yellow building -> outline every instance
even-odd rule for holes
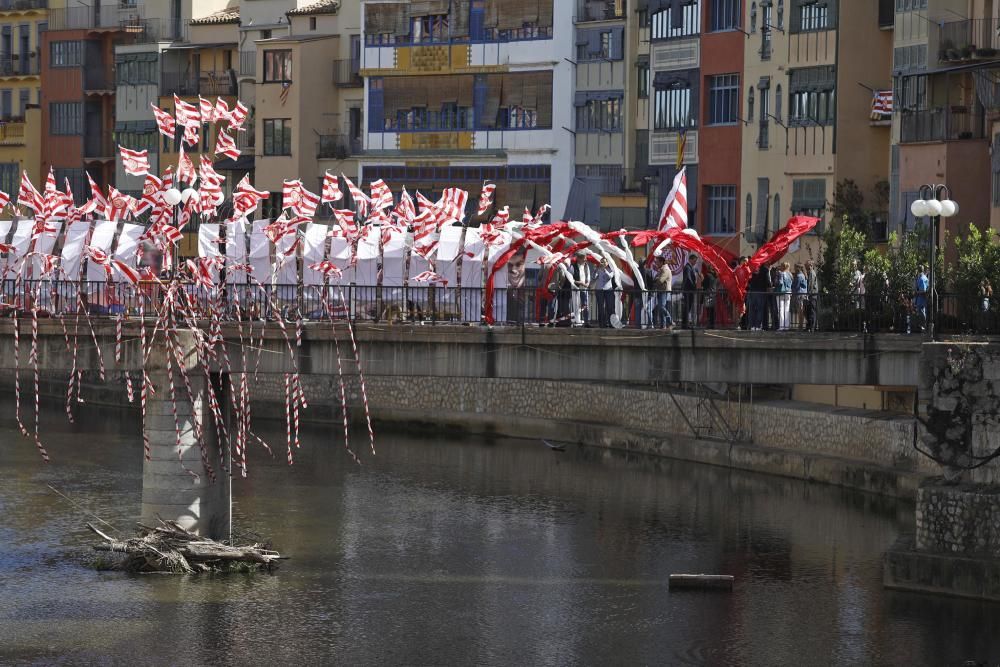
[[[36,184],[44,178],[40,173],[41,135],[41,115],[39,110],[41,82],[40,75],[41,56],[39,48],[41,42],[40,35],[48,22],[49,4],[46,0],[20,0],[0,6],[0,189],[10,194],[17,193],[20,171],[25,169]]]

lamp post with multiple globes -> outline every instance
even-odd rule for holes
[[[939,236],[939,227],[941,218],[949,218],[957,214],[959,210],[958,204],[950,198],[950,189],[944,184],[922,185],[918,194],[919,198],[912,203],[910,209],[915,218],[931,217],[930,258],[928,268],[928,292],[926,300],[928,310],[927,327],[929,338],[934,339],[934,324],[937,307],[934,274],[934,268],[937,251],[937,244]]]

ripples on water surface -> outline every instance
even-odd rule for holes
[[[82,525],[87,519],[45,488],[49,483],[123,528],[136,519],[140,497],[141,453],[137,419],[132,413],[92,409],[81,414],[82,427],[72,428],[56,409],[43,422],[53,463],[44,467],[30,442],[16,436],[7,397],[0,403],[0,664],[439,664],[562,665],[581,664],[938,665],[1000,659],[1000,605],[883,591],[880,555],[913,520],[910,505],[839,489],[698,465],[574,447],[556,454],[537,442],[428,438],[382,433],[378,457],[359,467],[350,464],[333,427],[308,429],[295,467],[257,455],[248,479],[235,482],[237,529],[270,537],[281,551],[294,557],[274,576],[136,576],[92,571],[86,564],[94,539]],[[731,573],[737,582],[733,593],[669,593],[664,582],[674,572]],[[276,423],[269,434],[283,447],[282,426]]]

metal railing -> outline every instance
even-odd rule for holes
[[[122,3],[110,3],[66,8],[50,9],[48,15],[48,31],[79,29],[116,29],[125,30],[131,27],[141,27],[143,16],[143,9],[141,5],[126,5]]]
[[[654,329],[678,327],[759,331],[816,331],[906,335],[926,333],[930,312],[921,297],[909,295],[894,300],[859,294],[840,301],[827,294],[786,294],[749,292],[744,303],[734,305],[725,291],[696,291],[584,290],[532,288],[499,288],[493,292],[492,313],[496,325]],[[182,284],[195,315],[206,318],[218,311],[224,320],[275,320],[278,316],[318,321],[330,318],[361,321],[438,324],[453,323],[482,324],[486,312],[485,290],[478,287],[411,286],[257,285],[243,281],[238,284],[221,283],[217,294],[189,281]],[[22,316],[33,303],[52,314],[75,312],[78,293],[92,316],[138,315],[141,300],[148,314],[162,303],[164,283],[144,280],[137,287],[121,282],[7,280],[0,287],[0,314]],[[936,298],[935,331],[942,334],[1000,335],[1000,300],[972,295],[941,294]]]
[[[340,87],[359,87],[363,85],[363,79],[360,74],[360,61],[356,59],[333,60],[333,83]]]
[[[996,33],[1000,25],[1000,18],[981,18],[944,23],[940,27],[939,52],[938,57],[940,61],[954,61],[978,59],[996,59],[1000,48],[1000,36]]]
[[[586,22],[612,20],[625,18],[625,7],[626,3],[622,0],[578,0],[576,18],[576,22]]]
[[[214,72],[203,72],[194,75],[185,73],[162,71],[160,83],[161,95],[170,95],[174,93],[183,96],[201,95],[208,96],[227,96],[236,95],[238,87],[234,70],[225,70]]]
[[[906,143],[971,139],[981,139],[985,137],[984,116],[981,111],[962,106],[940,107],[924,110],[902,112],[900,118],[900,142]]]
[[[0,57],[0,76],[21,76],[38,75],[40,70],[40,59],[37,52],[28,52],[30,53]]]
[[[578,165],[575,174],[576,178],[598,183],[598,194],[617,194],[643,192],[648,191],[648,186],[643,179],[650,170],[627,168],[615,165]]]
[[[22,120],[0,120],[0,145],[10,146],[21,145],[25,145],[25,133],[26,123]]]
[[[161,42],[187,41],[189,33],[188,20],[164,17],[150,18],[138,20],[126,26],[126,32],[134,33],[135,43],[143,44]]]
[[[318,136],[317,151],[317,158],[324,159],[345,159],[353,155],[359,154],[362,149],[362,142],[360,138],[352,138],[343,134],[327,134]]]

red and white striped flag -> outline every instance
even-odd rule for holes
[[[212,160],[205,154],[200,155],[199,170],[199,176],[202,181],[208,181],[217,184],[223,183],[226,179],[226,177],[218,173],[215,169]]]
[[[465,216],[465,209],[468,198],[468,192],[457,188],[445,188],[437,205],[441,213],[441,226],[452,221],[462,222]]]
[[[307,218],[311,220],[315,215],[320,202],[320,196],[313,193],[300,184],[299,189],[299,203],[293,207],[293,213],[301,217]]]
[[[183,145],[179,148],[179,158],[177,172],[177,177],[179,181],[187,183],[193,186],[197,179],[197,174],[194,166],[189,156],[185,153]]]
[[[426,258],[433,252],[437,245],[437,220],[435,212],[431,209],[422,207],[421,212],[413,219],[413,251]]]
[[[394,202],[391,190],[384,180],[380,179],[370,184],[370,189],[371,195],[370,199],[373,210],[381,211],[392,206]]]
[[[136,208],[135,200],[134,198],[119,191],[113,186],[109,186],[108,204],[105,210],[105,217],[109,220],[116,221],[133,216]]]
[[[105,268],[108,278],[111,278],[113,269],[117,271],[125,280],[133,285],[138,285],[140,277],[138,272],[120,260],[113,259],[105,252],[93,246],[87,246],[86,251],[86,255],[88,259]]]
[[[41,195],[32,184],[26,171],[23,171],[20,183],[17,202],[18,206],[25,206],[35,212],[36,215],[42,213],[44,202]]]
[[[353,239],[359,235],[360,230],[356,221],[355,212],[349,209],[333,209],[333,213],[346,238]]]
[[[309,265],[309,268],[320,273],[325,276],[330,277],[335,277],[340,278],[343,274],[341,270],[330,261],[325,260],[320,262]]]
[[[406,225],[413,223],[416,214],[415,206],[412,198],[404,187],[400,196],[400,200],[393,213],[397,220]]]
[[[199,110],[202,122],[205,123],[210,123],[215,121],[215,107],[212,102],[203,98],[199,94],[198,98],[199,102]]]
[[[678,228],[683,229],[687,227],[688,214],[686,166],[675,175],[672,188],[665,201],[662,209],[658,225],[658,231],[664,231],[671,228]]]
[[[366,217],[369,209],[370,200],[364,192],[359,188],[348,178],[342,175],[344,179],[351,197],[355,204],[355,209],[358,216]]]
[[[201,124],[200,111],[198,107],[182,100],[174,93],[175,115],[176,119],[179,124],[187,128],[192,127],[198,128]]]
[[[216,122],[225,120],[228,121],[231,113],[227,103],[223,98],[217,97],[213,113],[213,116]]]
[[[234,161],[241,155],[241,151],[238,149],[234,140],[227,132],[224,128],[219,128],[219,131],[215,147],[215,154],[222,154]]]
[[[176,122],[173,116],[168,113],[151,102],[150,104],[160,133],[170,139],[174,139],[176,131]]]
[[[140,215],[151,210],[156,206],[162,186],[162,180],[153,174],[147,174],[145,178],[141,197],[136,203],[136,215]]]
[[[193,280],[201,286],[209,290],[215,288],[216,273],[224,261],[224,257],[200,257],[187,260],[186,264]]]
[[[344,197],[340,189],[338,176],[330,174],[329,171],[325,171],[321,195],[321,203],[332,203],[340,200]]]
[[[280,240],[288,236],[294,235],[297,233],[301,218],[296,217],[289,220],[283,212],[275,221],[264,227],[263,231],[265,235],[273,244],[277,245]]]
[[[260,201],[269,198],[270,194],[268,191],[260,191],[255,189],[249,182],[249,175],[245,175],[243,179],[239,182],[234,190],[233,199],[234,214],[233,219],[235,220],[254,211],[257,207]]]
[[[145,176],[149,169],[148,150],[135,151],[119,145],[119,147],[123,168],[126,173],[137,176]]]
[[[5,208],[10,204],[10,196],[6,192],[0,191],[0,211]]]
[[[282,195],[282,210],[293,208],[298,205],[300,198],[300,193],[302,186],[301,180],[297,179],[289,180],[283,180]]]
[[[249,109],[242,101],[237,100],[236,104],[228,115],[228,118],[231,128],[237,130],[241,130],[242,126],[248,115]]]
[[[439,284],[445,286],[448,284],[448,280],[442,276],[432,271],[424,271],[411,279],[415,282],[423,282]]]
[[[503,226],[509,223],[510,219],[510,215],[509,206],[505,205],[492,220],[492,224],[496,225]]]
[[[101,189],[87,171],[87,176],[91,193],[91,199],[83,205],[80,209],[83,214],[93,214],[97,213],[103,215],[108,205],[107,201]]]
[[[199,133],[199,126],[195,125],[187,125],[184,129],[182,140],[184,144],[191,146],[197,146],[200,140]]]
[[[497,185],[492,183],[484,183],[480,196],[477,215],[481,216],[485,214],[493,204],[493,198]]]

